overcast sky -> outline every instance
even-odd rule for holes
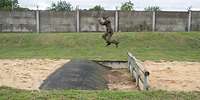
[[[195,10],[200,10],[200,0],[131,0],[134,4],[134,9],[137,10],[142,10],[146,7],[151,6],[158,6],[163,10],[178,10],[182,11],[187,10],[188,7],[192,6],[192,9]],[[64,0],[72,4],[75,9],[76,4],[77,5],[79,5],[79,8],[82,9],[87,9],[92,7],[96,5],[100,5],[104,7],[105,9],[112,10],[116,9],[117,6],[119,8],[122,3],[127,1],[129,0]],[[32,9],[36,9],[36,5],[39,5],[39,9],[41,9],[43,10],[50,6],[52,2],[56,2],[60,0],[18,0],[20,4],[22,7],[26,7]]]

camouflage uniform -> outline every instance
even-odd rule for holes
[[[111,38],[113,34],[113,30],[111,26],[111,22],[110,19],[109,21],[107,17],[103,17],[104,22],[103,22],[99,20],[99,22],[100,24],[105,26],[106,28],[106,33],[103,34],[102,37],[106,42],[108,44],[106,46],[110,45],[112,43],[116,45],[117,48],[119,43],[117,40]]]

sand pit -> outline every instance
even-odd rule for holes
[[[6,59],[8,60],[0,60],[0,86],[6,86],[21,89],[34,90],[38,90],[43,81],[44,80],[52,73],[57,69],[61,67],[66,63],[70,61],[68,60],[61,59],[59,60],[41,59],[37,59],[19,60],[10,60]]]
[[[49,79],[49,75],[50,76],[56,73],[53,72],[56,72],[63,67],[64,64],[68,64],[70,65],[70,61],[72,64],[72,60],[60,59],[61,60],[39,59],[27,59],[21,60],[17,59],[13,60],[5,59],[1,59],[0,62],[0,86],[4,86],[11,87],[19,89],[34,90],[39,90],[40,86],[44,83],[46,79]],[[104,76],[107,81],[107,83],[109,90],[136,90],[134,82],[132,82],[131,77],[127,69],[119,69],[109,70],[109,68]],[[83,78],[82,74],[87,75],[87,73],[90,74],[86,71],[85,70],[85,74],[81,71],[75,71],[75,69],[82,69],[80,68],[75,67],[79,65],[80,65],[84,67],[83,65],[90,65],[93,63],[86,63],[88,62],[81,63],[77,63],[77,65],[75,61],[75,65],[71,64],[72,65],[74,65],[74,67],[70,67],[71,69],[70,71],[69,68],[65,68],[62,70],[67,76],[62,75],[61,77],[63,77],[70,81],[70,76],[74,76],[75,78],[74,77],[75,80]],[[80,75],[78,74],[82,75],[80,77],[76,77],[76,75]],[[95,77],[88,77],[86,78],[92,79]],[[93,83],[92,81],[91,86],[95,85]],[[97,69],[97,71],[102,71],[98,69]],[[73,73],[69,74],[71,73],[69,72],[75,72]],[[87,81],[87,79],[84,80]]]
[[[136,82],[133,82],[130,74],[128,70],[129,69],[112,69],[114,70],[110,70],[107,75],[107,77],[106,75],[108,82],[109,80],[108,85],[109,90],[118,90],[125,91],[123,90],[128,91],[136,90],[137,89],[135,83]]]
[[[11,60],[7,59],[3,59],[1,60],[0,61],[0,86],[6,86],[20,89],[33,90],[38,90],[40,86],[47,77],[60,68],[66,63],[70,62],[70,60],[62,59],[57,60],[51,59],[31,59],[17,60],[19,59]],[[151,89],[160,89],[177,91],[200,91],[200,62],[175,62],[177,61],[172,62],[160,61],[162,62],[145,61],[144,64],[146,68],[150,71],[150,77],[149,77]],[[109,90],[135,90],[135,84],[136,83],[132,82],[130,74],[127,69],[114,69],[107,72],[106,79],[108,82],[108,86]]]
[[[150,79],[150,85],[152,89],[160,89],[176,91],[200,91],[200,63],[198,62],[178,62],[176,61],[172,62],[168,62],[164,61],[158,62],[146,61],[145,60],[144,65],[150,72],[150,76],[149,81]]]

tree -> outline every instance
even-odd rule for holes
[[[129,0],[128,2],[122,3],[121,7],[119,8],[123,11],[130,11],[134,10],[134,4]]]
[[[146,11],[161,11],[160,7],[158,6],[150,6],[144,9]]]
[[[13,9],[20,8],[19,5],[18,0],[0,0],[0,9],[6,9],[10,10]]]
[[[94,6],[94,7],[89,9],[89,10],[94,11],[100,11],[104,10],[104,6],[103,8],[101,5],[98,5]]]
[[[59,11],[70,11],[74,8],[72,6],[69,2],[63,1],[58,1],[57,3],[53,3],[52,2],[51,7],[47,8],[50,10]]]

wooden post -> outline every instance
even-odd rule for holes
[[[132,70],[132,75],[131,73],[133,80],[133,82],[136,82],[137,80],[137,74],[135,70]]]
[[[128,65],[130,73],[132,73],[132,70],[131,59],[129,55],[129,60],[128,64],[130,65]]]
[[[129,69],[130,65],[130,58],[128,54],[128,69],[130,72],[130,67]]]
[[[135,65],[136,79],[136,86],[139,87],[139,83],[140,79],[139,80],[140,77],[139,70],[140,69],[136,68],[137,67],[136,63],[134,63]],[[134,62],[135,62],[135,61],[134,60]]]
[[[149,72],[145,72],[144,75],[144,80],[143,84],[144,88],[143,86],[144,90],[148,90],[149,86],[148,85],[148,80]]]
[[[131,74],[132,72],[132,59],[131,61],[132,57],[131,59],[131,55],[132,54],[128,53],[128,67]]]

